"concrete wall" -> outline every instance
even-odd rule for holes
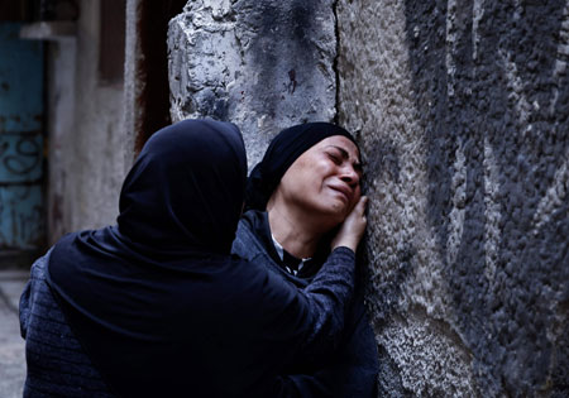
[[[340,1],[337,6],[340,39],[338,71],[339,79],[339,122],[358,135],[366,162],[368,193],[371,198],[367,254],[370,270],[368,299],[381,353],[381,394],[395,396],[547,396],[568,395],[568,6],[566,1],[530,2],[434,1]]]
[[[46,94],[47,102],[47,126],[49,151],[48,156],[47,214],[48,228],[48,241],[52,243],[71,229],[70,199],[66,195],[68,169],[66,163],[72,155],[65,154],[66,144],[72,141],[75,135],[75,77],[76,43],[75,38],[67,38],[51,42],[47,45],[48,53],[46,58],[47,64],[46,73],[48,77]]]
[[[51,50],[49,64],[53,67],[48,78],[54,90],[50,92],[50,111],[48,117],[51,121],[49,162],[51,191],[49,220],[50,242],[56,241],[61,233],[82,229],[99,227],[114,223],[118,212],[118,197],[123,178],[130,164],[132,151],[132,142],[125,133],[123,123],[123,84],[110,85],[100,82],[98,74],[99,57],[100,1],[83,0],[79,2],[81,16],[77,22],[77,34],[74,44],[60,44]],[[64,119],[64,127],[54,127]]]
[[[371,197],[365,259],[368,266],[367,303],[377,337],[381,359],[380,392],[382,396],[560,396],[568,395],[568,5],[563,1],[519,2],[367,0],[306,1],[190,0],[183,13],[172,21],[168,38],[172,119],[206,116],[235,121],[244,133],[251,166],[261,157],[270,138],[282,127],[308,120],[337,120],[358,136],[365,163],[367,194]]]
[[[285,1],[261,0],[190,0],[182,13],[171,21],[168,37],[172,121],[209,116],[213,118],[232,121],[242,130],[248,151],[249,166],[253,167],[260,159],[271,138],[283,128],[305,121],[331,121],[335,115],[336,78],[333,67],[336,45],[333,4],[332,0],[307,1],[301,0]]]
[[[144,91],[147,75],[140,72],[140,65],[145,56],[142,49],[141,41],[138,34],[137,22],[140,18],[140,10],[142,0],[127,0],[126,7],[126,27],[125,50],[125,71],[124,92],[123,96],[124,106],[123,110],[124,114],[125,144],[126,148],[134,150],[137,133],[140,132],[143,119],[144,108],[140,107],[140,103],[139,99]],[[125,151],[125,164],[130,166],[135,155],[133,151]]]

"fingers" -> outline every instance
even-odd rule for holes
[[[344,226],[351,227],[354,223],[358,224],[356,226],[360,225],[362,223],[366,224],[367,221],[366,216],[366,208],[368,200],[367,196],[362,196],[354,207],[352,211],[349,215],[345,221]]]
[[[362,226],[362,229],[361,236],[364,232],[364,230],[367,224],[366,211],[366,210],[368,199],[367,197],[363,196],[359,202],[358,207],[358,217],[360,217]]]
[[[362,196],[357,204],[356,209],[357,213],[361,215],[365,220],[366,218],[365,214],[366,210],[366,207],[368,202],[368,198],[366,196]]]

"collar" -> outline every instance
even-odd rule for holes
[[[285,264],[285,254],[286,250],[284,250],[283,246],[277,241],[271,232],[271,237],[275,248],[279,257],[284,264],[286,270],[290,273],[296,276],[301,270],[312,258],[302,258],[296,269],[291,268]],[[290,256],[293,257],[295,256]]]
[[[243,215],[242,220],[246,223],[253,234],[259,242],[264,250],[275,263],[278,266],[285,272],[291,276],[295,276],[302,279],[311,279],[318,271],[329,255],[328,246],[321,246],[315,255],[310,259],[306,259],[304,263],[302,272],[297,271],[297,275],[293,275],[293,272],[287,270],[283,262],[284,253],[278,254],[278,248],[284,249],[278,242],[273,240],[270,228],[268,215],[266,211],[250,210]]]

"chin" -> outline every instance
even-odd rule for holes
[[[335,225],[343,222],[348,214],[349,207],[346,202],[338,198],[328,198],[324,199],[321,199],[321,201],[315,201],[305,204],[305,210],[312,210],[311,213],[314,213],[315,216],[318,215],[330,222],[335,222]]]
[[[326,214],[331,218],[335,219],[338,223],[342,223],[346,218],[348,214],[348,209],[347,205],[343,202],[336,202],[327,207],[326,210]]]

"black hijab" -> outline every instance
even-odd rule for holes
[[[281,131],[271,142],[261,162],[254,167],[247,182],[245,210],[251,209],[264,211],[268,201],[283,176],[290,166],[306,151],[322,140],[332,136],[344,136],[353,142],[358,148],[358,144],[350,133],[341,127],[325,122],[313,122],[294,126]]]
[[[259,382],[271,382],[267,377],[277,374],[277,361],[287,362],[287,352],[294,352],[299,338],[294,334],[305,324],[299,315],[286,310],[298,310],[296,292],[266,272],[229,255],[242,205],[247,167],[243,141],[237,128],[230,124],[211,121],[184,121],[156,132],[146,144],[125,180],[120,197],[120,213],[117,226],[68,234],[53,247],[48,264],[48,281],[56,296],[71,327],[89,356],[116,395],[130,397],[210,396],[214,394],[228,396],[266,390]]]
[[[121,192],[118,225],[121,234],[147,251],[158,252],[166,257],[177,256],[196,249],[207,250],[213,253],[228,254],[233,241],[242,205],[247,164],[243,141],[239,130],[231,124],[209,121],[193,121],[187,120],[155,133],[146,144],[125,181]]]

